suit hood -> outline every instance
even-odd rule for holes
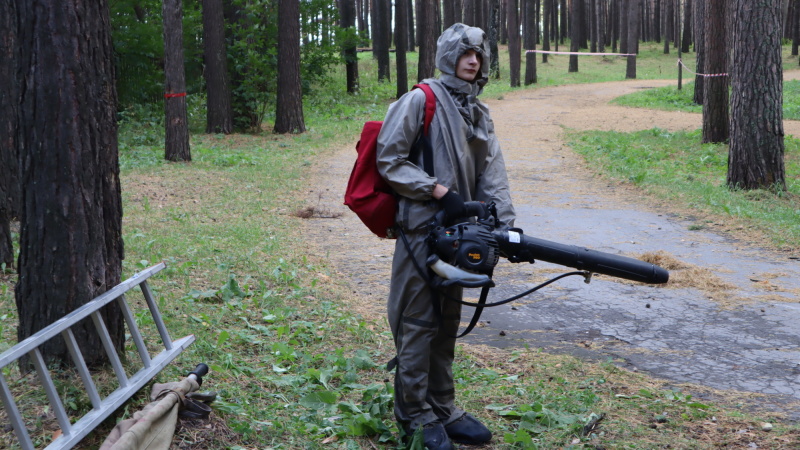
[[[460,57],[469,49],[476,51],[481,57],[481,75],[471,83],[478,83],[481,88],[488,80],[490,60],[491,55],[487,38],[485,33],[482,29],[465,25],[461,23],[456,23],[443,32],[437,41],[436,66],[442,73],[451,76],[446,78],[455,77],[457,63]]]

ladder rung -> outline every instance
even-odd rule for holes
[[[99,408],[101,403],[101,399],[95,385],[81,352],[79,346],[72,330],[69,328],[62,333],[62,334],[83,383],[85,389],[93,408]]]
[[[171,350],[173,345],[167,329],[162,319],[153,295],[146,280],[139,284],[152,315],[163,342],[164,346],[167,350]]]
[[[91,316],[97,330],[99,336],[116,375],[121,388],[125,388],[128,387],[129,381],[117,352],[114,346],[107,328],[99,311],[94,311]]]
[[[129,331],[145,368],[150,367],[151,363],[151,359],[145,343],[138,328],[128,303],[125,301],[123,296],[118,298],[119,307],[122,312],[128,327]]]
[[[63,435],[69,436],[71,433],[71,423],[53,382],[46,364],[38,347],[29,353],[38,375],[41,384],[48,398],[50,404],[55,414]]]
[[[8,385],[0,370],[0,393],[6,412],[21,446],[23,450],[33,450],[34,447],[17,405]]]

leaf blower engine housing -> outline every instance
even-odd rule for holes
[[[481,274],[491,274],[501,255],[498,244],[491,231],[484,225],[473,223],[462,223],[453,226],[436,230],[436,239],[432,239],[433,252],[446,262],[462,269]]]

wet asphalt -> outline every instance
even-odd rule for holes
[[[587,285],[582,277],[566,278],[516,302],[484,310],[481,326],[465,339],[470,342],[502,347],[530,347],[615,363],[679,383],[693,383],[717,389],[763,394],[757,401],[760,406],[785,413],[790,420],[800,421],[800,302],[796,295],[800,286],[800,256],[757,249],[701,229],[692,220],[620,206],[616,203],[583,198],[561,198],[557,207],[535,206],[545,193],[537,193],[527,200],[524,194],[517,199],[518,226],[531,236],[615,254],[633,255],[662,250],[685,262],[705,268],[737,288],[724,293],[732,297],[733,305],[710,298],[707,293],[695,288],[666,288],[597,276]],[[495,271],[496,285],[488,302],[502,300],[534,286],[537,272],[570,271],[566,267],[542,262],[515,265],[502,260]],[[767,279],[770,287],[768,297],[763,287]]]

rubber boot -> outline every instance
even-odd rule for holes
[[[423,440],[425,448],[429,450],[454,450],[453,445],[444,427],[441,422],[436,422],[427,424],[422,427]]]
[[[457,420],[447,425],[445,428],[447,434],[453,441],[461,444],[476,445],[484,444],[490,441],[492,437],[492,432],[471,415],[467,413]]]

